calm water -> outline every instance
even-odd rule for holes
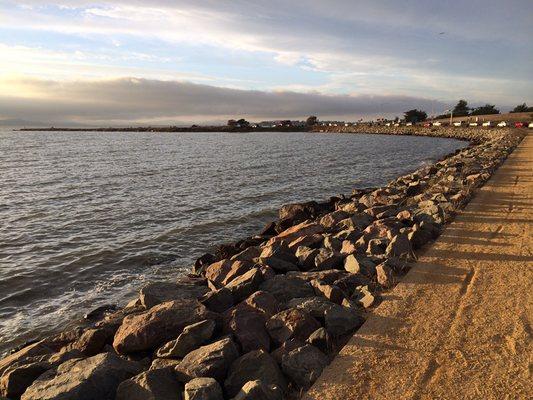
[[[103,304],[124,302],[147,280],[174,278],[189,268],[196,258],[215,244],[235,240],[255,232],[275,217],[277,209],[284,203],[327,198],[331,195],[350,192],[352,188],[385,184],[393,178],[463,146],[463,141],[419,137],[294,133],[266,133],[237,134],[215,133],[134,133],[28,132],[0,131],[0,352],[25,340],[49,333],[62,327],[62,323],[82,316],[86,311]]]

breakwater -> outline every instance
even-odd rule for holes
[[[523,134],[512,129],[408,131],[376,131],[370,133],[409,134],[458,138],[471,141],[473,145],[436,163],[394,180],[384,187],[354,190],[351,196],[334,198],[322,203],[312,202],[283,206],[277,219],[259,234],[236,243],[220,245],[215,254],[205,254],[197,260],[192,274],[174,282],[149,284],[141,290],[137,299],[119,311],[96,310],[88,316],[92,323],[30,345],[0,361],[0,387],[4,395],[13,398],[80,398],[80,392],[87,398],[133,398],[151,393],[184,394],[185,398],[234,398],[252,398],[262,392],[282,399],[283,393],[308,388],[342,344],[364,321],[365,317],[379,301],[380,293],[392,287],[416,257],[416,251],[437,237],[445,223],[467,202],[475,189],[484,183],[519,142]]]

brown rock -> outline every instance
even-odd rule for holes
[[[213,284],[215,288],[219,288],[223,286],[223,281],[232,267],[233,263],[230,259],[223,259],[208,266],[205,271],[205,275],[208,280]]]
[[[276,362],[271,355],[261,350],[256,350],[245,354],[234,361],[228,373],[228,376],[224,383],[226,393],[231,397],[236,395],[247,381],[259,380],[267,385],[274,385],[285,391],[287,387],[286,381],[281,371]]]
[[[259,289],[259,287],[264,280],[263,275],[258,267],[255,267],[250,270],[242,275],[232,280],[226,287],[231,293],[235,303],[237,303],[245,299],[253,293]]]
[[[171,369],[167,368],[165,369],[150,370],[139,374],[129,379],[124,381],[118,386],[116,394],[116,400],[182,400],[183,385],[177,381]]]
[[[257,291],[245,300],[245,304],[264,314],[266,318],[270,318],[273,315],[280,311],[280,305],[277,299],[270,293],[263,291]]]
[[[262,312],[245,303],[241,303],[224,314],[224,321],[225,331],[233,334],[241,346],[242,350],[246,352],[254,350],[261,349],[268,351],[270,350],[270,337],[265,327],[265,323],[267,316]]]
[[[314,319],[311,315],[299,309],[294,308],[290,309],[284,310],[269,319],[266,324],[266,328],[269,334],[276,342],[280,344],[292,338],[295,338],[304,341],[308,338],[311,333],[320,327],[320,323]]]
[[[211,378],[195,378],[185,384],[185,395],[184,400],[223,400],[223,395],[222,390],[219,384],[215,379]]]
[[[321,248],[315,258],[315,265],[317,269],[321,270],[325,270],[334,269],[342,266],[342,256],[338,253],[328,249]]]
[[[387,247],[385,253],[387,257],[411,257],[413,254],[413,250],[410,242],[406,233],[402,233],[393,237],[391,241]]]
[[[141,314],[129,316],[125,317],[114,338],[113,345],[116,351],[123,354],[133,352],[154,349],[164,343],[178,336],[186,326],[209,318],[211,315],[204,306],[195,300],[177,300],[160,304]]]
[[[295,254],[298,260],[298,264],[302,270],[307,271],[315,267],[315,258],[319,251],[318,249],[312,249],[308,247],[301,246],[297,248],[297,249]]]
[[[336,286],[328,284],[319,280],[314,280],[310,282],[315,291],[316,295],[325,297],[325,298],[334,303],[341,304],[343,299],[344,299],[344,295],[340,288]]]
[[[301,246],[312,248],[316,248],[318,246],[322,243],[323,237],[321,234],[311,234],[313,235],[308,235],[299,237],[295,239],[289,243],[289,248],[293,250]]]
[[[181,358],[190,352],[196,349],[200,346],[208,341],[213,335],[216,323],[212,320],[204,320],[199,322],[186,326],[181,334],[174,340],[167,343],[157,350],[156,356],[160,358]]]
[[[123,381],[139,373],[141,368],[138,363],[125,360],[112,353],[103,353],[84,359],[75,359],[64,362],[56,369],[49,370],[38,378],[24,393],[21,398],[22,400],[43,399],[71,400],[78,399],[109,399],[114,398],[118,385]]]
[[[371,260],[366,257],[352,254],[347,257],[344,262],[344,269],[349,272],[353,274],[361,274],[366,276],[371,277],[375,275],[375,264]]]
[[[283,400],[283,395],[282,390],[278,387],[274,385],[268,385],[264,384],[261,380],[254,380],[246,383],[232,400]]]
[[[392,287],[395,283],[395,279],[392,271],[390,267],[385,263],[380,263],[376,268],[377,275],[377,279],[379,284],[386,288],[388,288]]]
[[[271,293],[282,305],[291,299],[297,297],[306,297],[314,295],[314,291],[310,284],[301,279],[294,277],[289,277],[282,275],[276,275],[276,276],[262,283],[259,289]]]
[[[164,302],[181,299],[198,299],[207,293],[209,290],[206,286],[184,283],[160,282],[155,282],[147,285],[140,290],[140,300],[142,305],[147,309]]]
[[[233,297],[230,290],[225,287],[209,292],[200,299],[200,302],[204,305],[210,310],[217,313],[222,313],[233,306],[234,302]]]
[[[192,378],[203,377],[210,377],[219,381],[223,381],[231,364],[237,359],[239,355],[238,350],[234,342],[228,337],[195,350],[185,356],[176,369],[178,373],[183,373]]]
[[[328,363],[327,357],[319,350],[315,347],[310,345],[305,345],[292,351],[283,357],[282,364],[283,371],[296,385],[305,389],[309,388],[319,376]]]

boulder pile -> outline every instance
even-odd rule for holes
[[[350,196],[333,197],[327,201],[285,205],[281,208],[278,220],[271,223],[258,235],[230,244],[221,245],[214,254],[206,254],[198,258],[190,273],[173,282],[153,282],[142,288],[138,297],[123,308],[104,313],[100,320],[23,347],[0,361],[0,396],[11,399],[118,399],[189,400],[258,399],[277,400],[295,396],[311,386],[346,341],[361,325],[379,302],[380,294],[391,289],[406,272],[420,249],[437,238],[445,225],[469,201],[475,189],[483,184],[519,143],[523,136],[519,131],[507,129],[471,133],[466,130],[456,131],[473,144],[415,172],[400,177],[383,187],[355,189]]]

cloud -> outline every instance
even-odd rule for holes
[[[218,121],[236,117],[244,117],[255,120],[285,118],[303,118],[312,114],[324,118],[338,118],[354,120],[362,116],[379,113],[400,115],[405,110],[416,107],[429,110],[433,107],[443,109],[446,104],[421,97],[399,96],[341,95],[326,95],[318,93],[302,93],[286,91],[274,92],[232,89],[186,82],[153,80],[132,78],[91,81],[70,81],[66,82],[32,79],[22,79],[0,82],[0,87],[17,87],[17,92],[27,94],[23,96],[0,96],[0,119],[27,119],[29,115],[36,121],[50,121],[54,123],[121,124],[136,122],[168,123]]]

